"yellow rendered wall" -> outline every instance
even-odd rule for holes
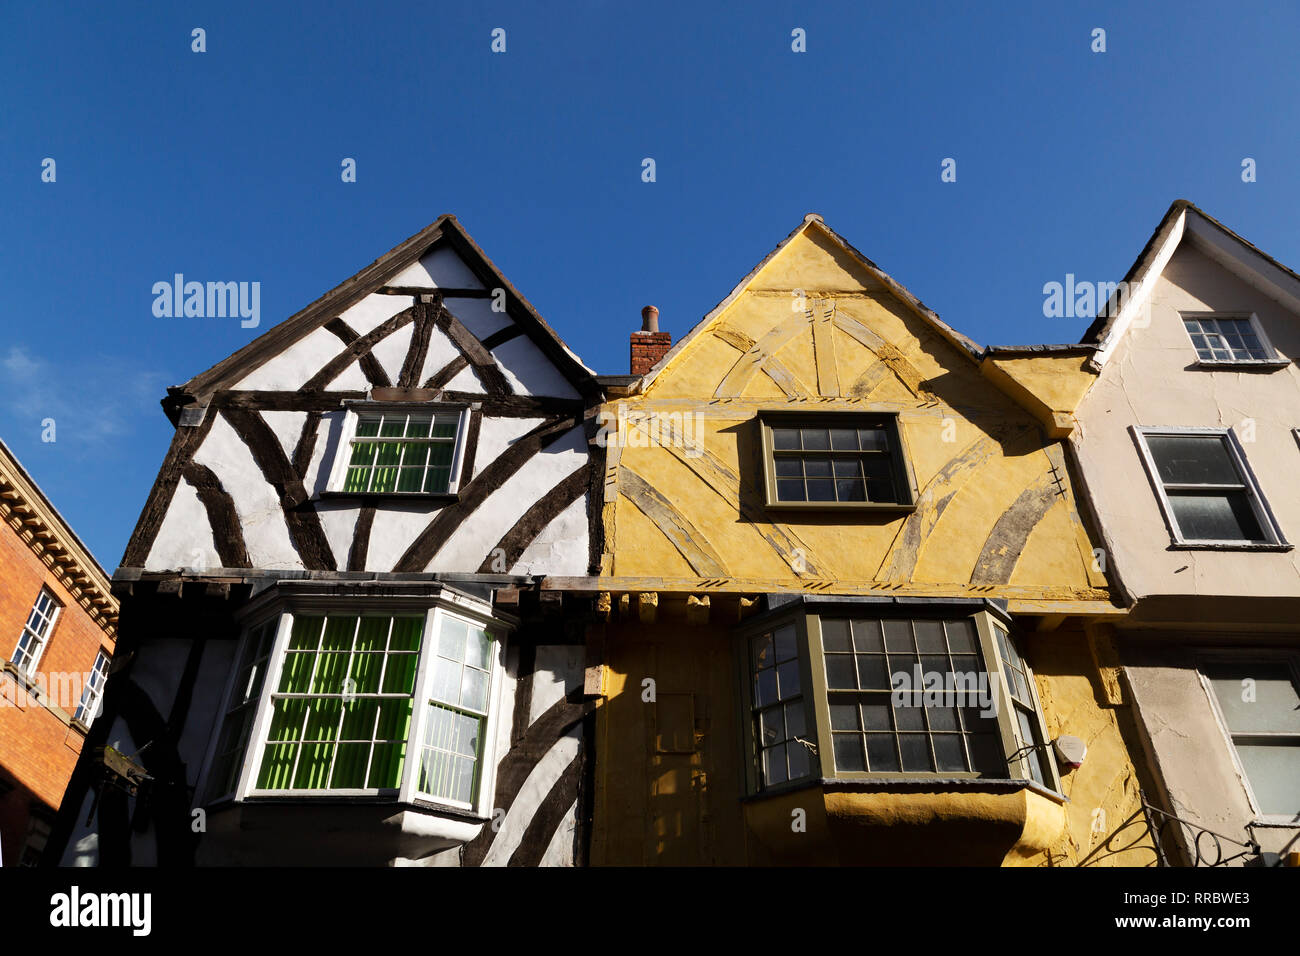
[[[731,301],[674,354],[641,395],[610,402],[603,410],[612,432],[604,514],[606,535],[605,575],[683,581],[716,579],[765,590],[825,585],[928,595],[1105,600],[1105,577],[1093,567],[1091,544],[1078,517],[1060,443],[1046,437],[1041,421],[986,378],[977,364],[855,263],[814,221],[775,255]],[[850,512],[795,513],[764,508],[758,410],[897,412],[920,501],[915,513]],[[667,518],[644,505],[644,487],[653,489],[673,511]]]

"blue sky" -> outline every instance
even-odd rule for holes
[[[451,211],[588,365],[606,374],[627,372],[627,341],[645,303],[659,305],[662,327],[680,337],[812,210],[954,326],[982,344],[1077,341],[1087,321],[1043,318],[1044,282],[1120,280],[1172,200],[1187,197],[1286,264],[1300,265],[1300,144],[1296,136],[1296,4],[1102,3],[1072,5],[875,3],[618,4],[589,1],[564,5],[408,3],[10,4],[0,36],[0,322],[0,434],[105,566],[114,569],[165,453],[172,429],[157,405],[165,390],[216,363],[437,217]],[[242,329],[238,319],[154,318],[152,285],[180,272],[193,279],[261,282],[261,327]],[[357,183],[340,181],[342,158],[357,159]],[[192,28],[205,28],[207,53],[191,52]],[[1241,182],[1242,158],[1256,159],[1257,182]],[[940,182],[945,157],[957,159],[957,182]],[[506,53],[489,51],[495,27],[506,29]],[[640,181],[644,157],[655,158],[657,182]],[[793,28],[806,30],[807,53],[791,51]],[[56,419],[56,442],[41,442],[42,419]],[[1106,53],[1090,51],[1095,27],[1106,29]],[[56,182],[41,182],[43,158],[56,160]]]

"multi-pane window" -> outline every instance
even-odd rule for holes
[[[88,727],[98,715],[109,665],[109,656],[101,649],[87,678],[80,700],[73,717]]]
[[[441,494],[449,492],[453,472],[460,412],[415,412],[391,411],[358,413],[340,490],[346,493],[382,494],[387,493],[414,493]]]
[[[226,717],[214,743],[206,791],[208,799],[337,794],[427,800],[480,811],[487,773],[493,676],[501,644],[488,626],[440,609],[396,614],[293,612],[251,628],[244,640],[232,681]]]
[[[987,701],[988,681],[979,651],[977,632],[972,620],[821,619],[823,657],[836,771],[899,772],[971,772],[1005,776],[1006,763],[999,740],[995,706],[980,706]],[[986,691],[985,702],[980,700],[980,688]]]
[[[1270,816],[1278,815],[1293,819],[1300,814],[1300,700],[1295,673],[1284,660],[1259,661],[1209,664],[1202,669],[1213,691],[1239,762],[1247,778],[1258,812]]]
[[[1042,735],[1032,689],[1032,678],[1011,637],[1002,627],[995,623],[991,625],[997,641],[998,653],[1002,663],[1002,672],[1013,709],[1012,730],[1018,746],[1017,750],[1032,779],[1041,786],[1052,786],[1052,772],[1048,762],[1050,757]]]
[[[1198,358],[1203,361],[1224,362],[1238,362],[1267,361],[1275,359],[1276,355],[1268,344],[1262,341],[1250,317],[1184,316],[1185,327],[1194,345]]]
[[[295,616],[277,687],[272,694],[269,728],[255,785],[257,790],[394,790],[400,785],[412,712],[412,700],[424,617],[331,616]]]
[[[1163,431],[1142,428],[1137,432],[1143,444],[1147,465],[1157,483],[1165,510],[1179,542],[1210,542],[1279,543],[1281,538],[1244,466],[1243,456],[1228,432]]]
[[[750,649],[752,684],[752,715],[762,785],[769,786],[803,778],[811,774],[810,746],[806,739],[806,719],[799,670],[798,640],[794,624],[788,624],[750,638]]]
[[[798,419],[782,415],[768,415],[763,420],[765,461],[769,504],[856,505],[884,504],[905,505],[911,502],[896,425],[892,418],[856,416],[814,415]]]
[[[273,619],[253,629],[244,643],[242,655],[236,670],[231,697],[218,740],[209,786],[209,791],[213,797],[223,796],[235,791],[264,683],[276,635],[277,619]]]
[[[1030,669],[1000,617],[980,604],[960,618],[950,606],[909,617],[871,610],[872,602],[809,599],[803,612],[775,613],[771,623],[741,626],[747,678],[744,694],[751,716],[749,737],[754,763],[748,779],[754,791],[819,775],[841,779],[922,778],[1025,780],[1052,791],[1060,788]]]
[[[484,736],[487,722],[493,645],[490,633],[461,619],[444,615],[441,630],[437,640],[424,734],[421,741],[420,792],[459,803],[473,804],[477,797],[478,768],[482,758]]]
[[[24,626],[11,660],[14,665],[23,673],[34,677],[37,665],[48,643],[60,606],[48,589],[42,588]]]

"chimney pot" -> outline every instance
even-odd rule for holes
[[[652,305],[648,305],[642,308],[642,314],[643,322],[641,332],[659,332],[658,321],[659,312],[658,308]]]

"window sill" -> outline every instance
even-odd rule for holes
[[[1294,550],[1294,545],[1287,543],[1236,542],[1174,542],[1166,549],[1172,551],[1188,551],[1193,550],[1216,551],[1288,552]]]
[[[1272,360],[1198,360],[1188,367],[1187,370],[1201,370],[1216,371],[1221,370],[1269,372],[1288,367],[1293,363],[1288,359],[1274,359]]]
[[[913,775],[893,775],[883,774],[879,776],[849,778],[845,777],[807,778],[775,786],[743,797],[742,802],[757,801],[810,788],[870,792],[899,792],[940,789],[963,789],[975,792],[1009,792],[1029,790],[1062,805],[1070,802],[1068,797],[1028,779],[977,777],[973,776]]]
[[[449,502],[457,500],[459,496],[455,493],[392,492],[379,493],[369,492],[323,491],[317,496],[321,500],[365,500],[376,501],[383,500],[440,501]]]
[[[1280,815],[1267,815],[1255,818],[1248,826],[1266,828],[1300,830],[1300,814],[1293,818]]]
[[[857,502],[768,502],[765,507],[769,510],[810,511],[823,512],[853,512],[876,513],[886,512],[901,513],[910,513],[916,510],[916,504]]]

